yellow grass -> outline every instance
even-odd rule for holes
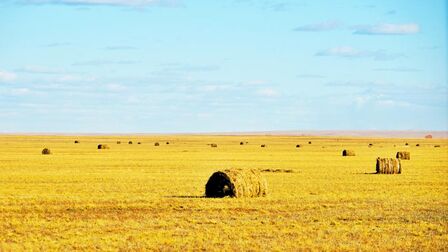
[[[168,136],[138,137],[108,136],[94,137],[0,136],[0,251],[93,249],[110,250],[145,250],[149,249],[178,250],[202,249],[219,251],[238,250],[294,250],[301,249],[326,250],[446,250],[448,243],[448,146],[447,140],[429,139],[378,139],[235,136],[229,137],[207,136]],[[214,171],[229,168],[293,169],[293,173],[263,173],[268,181],[270,194],[266,198],[224,199],[202,198],[208,178]],[[377,156],[394,157],[397,151],[411,151],[412,160],[402,160],[403,173],[399,175],[373,175]],[[353,157],[341,157],[341,151],[346,148],[354,150],[357,155]],[[41,155],[43,147],[51,148],[53,155]],[[110,150],[97,150],[99,143],[110,145]],[[142,141],[141,145],[115,144],[119,139],[122,143]],[[211,148],[208,143],[217,143],[218,148]],[[158,147],[153,146],[156,141],[162,144]],[[440,144],[442,148],[434,148],[434,144]],[[250,144],[239,145],[242,140]],[[260,148],[260,144],[266,144],[267,148]],[[74,140],[80,140],[80,144],[74,144]],[[374,143],[370,149],[367,143]]]

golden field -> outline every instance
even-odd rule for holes
[[[448,247],[448,141],[439,139],[401,139],[337,138],[262,136],[58,136],[19,136],[1,135],[0,140],[0,251],[41,250],[220,250],[377,250],[419,250],[446,251]],[[214,171],[231,167],[263,169],[292,169],[293,173],[263,173],[269,184],[269,196],[262,198],[229,198],[215,199],[203,197],[205,184]],[[394,157],[397,151],[410,151],[412,160],[402,160],[403,173],[399,175],[374,175],[376,157]],[[341,157],[342,150],[347,148],[356,151],[356,157]],[[43,147],[51,148],[53,155],[41,155]],[[111,149],[97,150],[97,144],[108,144]],[[247,145],[239,146],[240,141],[249,141]],[[218,148],[210,148],[209,143],[216,143]],[[153,146],[156,141],[161,143],[159,147]]]

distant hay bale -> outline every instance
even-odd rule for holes
[[[210,146],[214,148],[218,147],[218,145],[214,143],[210,144]]]
[[[310,142],[309,140],[308,144],[312,144],[311,140]]]
[[[96,147],[99,149],[110,149],[110,147],[106,144],[100,144]]]
[[[74,143],[77,144],[80,142],[77,140],[75,140]]]
[[[45,147],[42,151],[43,156],[44,155],[48,155],[52,154],[50,149],[46,148]]]
[[[265,172],[280,173],[291,173],[295,172],[291,169],[265,169],[261,170],[261,172]]]
[[[419,147],[420,145],[421,144],[416,144],[416,147]]]
[[[169,145],[170,144],[167,140],[166,144]]]
[[[267,195],[267,183],[265,179],[258,170],[252,169],[245,170],[239,169],[229,169],[222,171],[218,171],[212,174],[208,181],[206,185],[205,192],[206,197],[220,198],[228,196],[237,198],[244,197],[261,197]]]
[[[115,143],[120,144],[121,144],[121,141],[118,141]]]
[[[374,145],[371,143],[369,143],[368,147],[372,147]]]
[[[265,147],[267,146],[264,144],[263,143],[260,147],[264,148]]]
[[[159,142],[155,142],[154,145],[155,146],[160,146]]]
[[[301,146],[302,145],[298,144],[297,143],[296,148],[300,148]]]
[[[240,145],[244,145],[244,142],[240,142]]]
[[[431,139],[434,137],[430,134],[429,134],[424,137],[427,139]]]
[[[133,142],[131,141],[129,141],[128,144],[133,144]]]
[[[439,145],[434,145],[435,149],[436,148],[442,147]]]
[[[401,164],[399,159],[393,158],[382,158],[378,157],[376,163],[376,173],[379,174],[401,174],[402,169],[401,168]]]
[[[399,159],[406,160],[410,160],[410,152],[402,151],[400,151],[396,153],[396,158]]]
[[[408,146],[410,144],[406,142],[405,145]]]
[[[354,151],[352,150],[343,150],[342,155],[343,156],[356,156]]]
[[[142,143],[140,142],[136,143],[139,145]]]

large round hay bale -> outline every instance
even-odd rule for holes
[[[77,140],[75,140],[74,143],[77,144],[80,142]]]
[[[244,145],[244,142],[240,142],[240,145]]]
[[[48,155],[52,154],[50,149],[46,148],[45,147],[42,151],[43,156],[44,155]]]
[[[167,141],[166,144],[167,145],[169,145],[171,143]]]
[[[420,145],[421,144],[416,144],[416,147],[419,147]]]
[[[371,143],[369,143],[368,147],[372,147],[374,145]]]
[[[400,151],[396,153],[396,158],[399,159],[406,160],[410,160],[410,152],[402,151]]]
[[[309,140],[308,144],[312,144],[311,140],[310,142]]]
[[[213,143],[209,145],[212,147],[215,148],[219,147],[216,145],[218,144]]]
[[[104,144],[100,144],[96,147],[99,149],[110,149],[110,147],[108,145]]]
[[[266,196],[267,192],[267,183],[265,179],[258,170],[252,169],[243,170],[241,169],[230,169],[222,171],[218,171],[212,174],[208,181],[206,185],[206,197],[212,197],[217,198],[229,196],[238,198],[241,197],[257,197]]]
[[[155,146],[160,146],[159,142],[155,142],[154,145]]]
[[[302,145],[298,144],[297,143],[296,148],[300,148],[301,146]]]
[[[395,158],[382,158],[378,157],[376,163],[376,173],[379,174],[401,174],[402,169],[401,166],[400,160]]]
[[[343,150],[342,155],[343,156],[355,156],[355,152],[352,150]]]
[[[142,142],[137,142],[138,145],[142,144],[140,143]]]
[[[264,144],[263,143],[260,147],[264,148],[265,147],[267,146]]]
[[[133,142],[131,141],[129,141],[128,144],[133,144]]]

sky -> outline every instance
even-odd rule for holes
[[[0,133],[17,132],[154,133],[213,132],[288,130],[448,130],[447,31],[447,0],[393,0],[324,0],[221,0],[217,1],[199,0],[1,0],[0,5]]]

